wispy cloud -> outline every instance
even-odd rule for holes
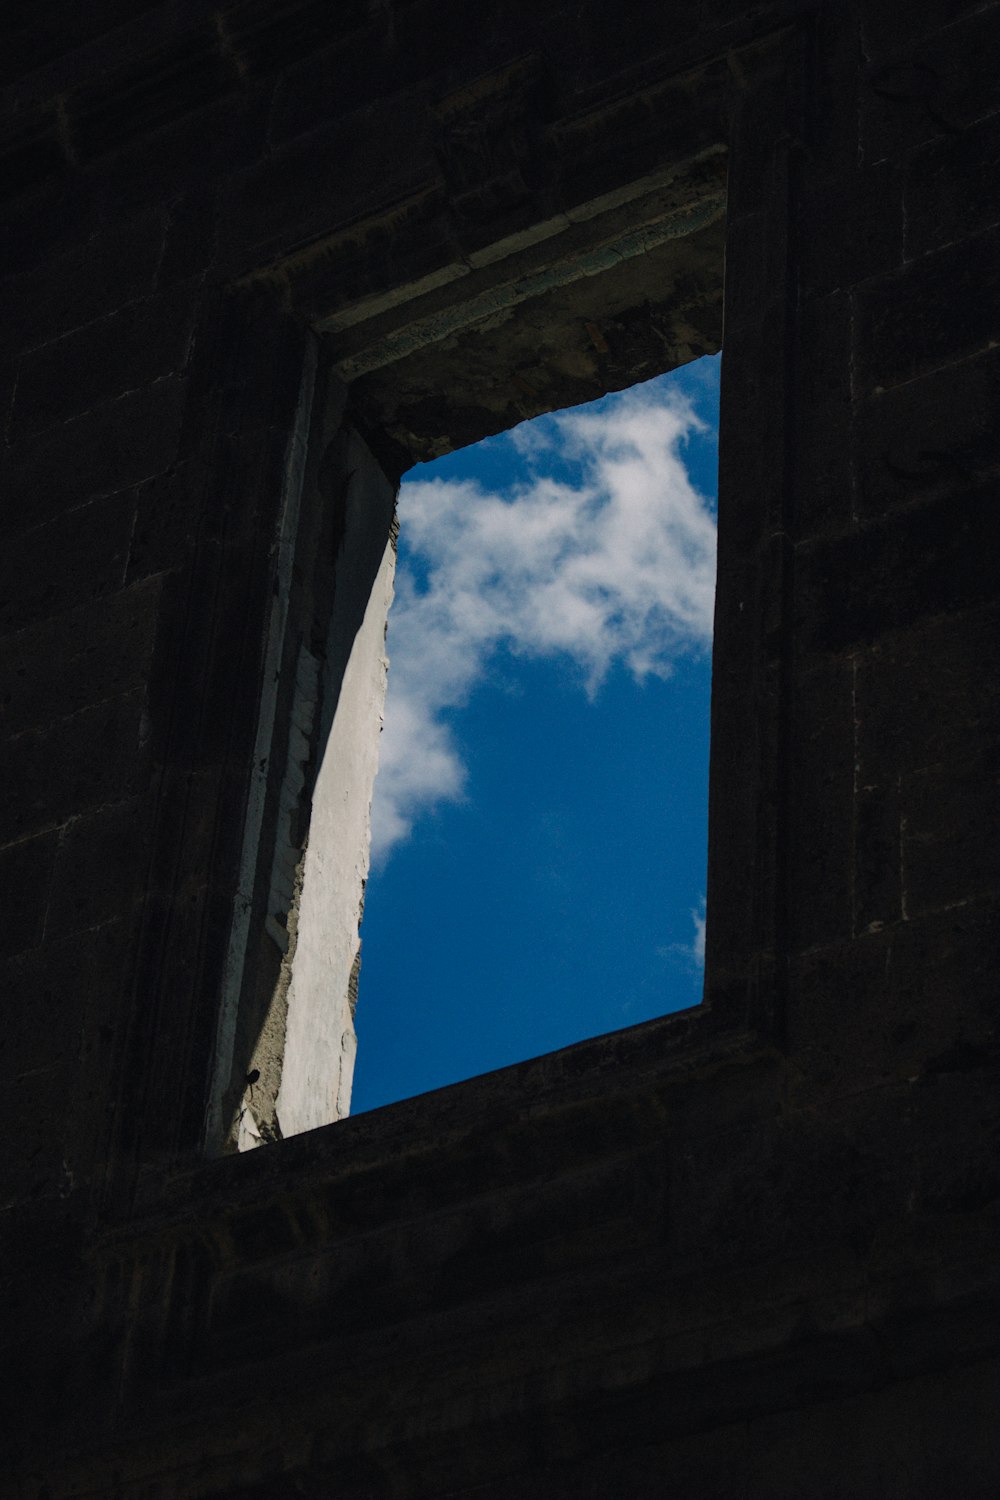
[[[404,484],[400,497],[401,526],[412,566],[401,566],[387,635],[391,667],[373,815],[373,852],[378,860],[407,835],[423,810],[464,795],[466,772],[444,715],[465,702],[500,649],[522,656],[563,658],[592,697],[614,664],[622,664],[638,679],[669,676],[680,654],[707,649],[712,631],[716,530],[711,505],[690,483],[683,458],[683,441],[704,425],[685,399],[657,389],[634,390],[590,410],[563,413],[512,433],[529,477],[507,493],[492,493],[473,481],[417,480]]]
[[[658,946],[656,950],[659,957],[677,964],[691,972],[703,970],[705,966],[706,936],[706,920],[705,897],[701,896],[698,908],[691,908],[690,914],[694,927],[694,935],[689,943],[674,942]]]
[[[695,928],[695,933],[690,951],[695,964],[704,969],[706,944],[706,924],[705,901],[703,897],[700,909],[692,909],[691,914]]]

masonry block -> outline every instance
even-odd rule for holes
[[[994,114],[975,125],[926,146],[911,157],[906,168],[905,205],[906,233],[905,252],[907,259],[917,258],[996,227],[1000,216],[1000,114]]]
[[[192,184],[218,188],[266,154],[270,87],[251,87],[232,91],[192,112],[170,116],[156,132],[135,137],[101,161],[100,178],[110,211],[135,213],[146,206],[179,200],[192,191]]]
[[[984,1058],[971,1046],[940,1058],[937,1069],[927,1075],[916,1093],[914,1104],[920,1150],[921,1184],[919,1207],[934,1216],[952,1212],[968,1212],[985,1206],[994,1207],[1000,1202],[1000,1122],[991,1085],[992,1079],[982,1066]],[[960,1161],[945,1161],[933,1145],[946,1120],[962,1120],[967,1147]]]
[[[878,5],[869,5],[867,29],[876,49],[868,58],[860,119],[860,144],[865,160],[874,163],[893,156],[902,157],[929,141],[956,136],[1000,109],[1000,87],[990,61],[1000,30],[1000,21],[995,4],[972,7],[962,0],[945,15],[936,0],[921,6],[912,23],[899,25],[892,36],[876,36]]]
[[[903,176],[896,162],[883,162],[846,171],[840,177],[815,180],[810,174],[802,191],[799,250],[804,287],[814,296],[851,287],[901,266],[904,256]],[[835,233],[830,234],[827,219],[831,198],[838,200],[842,217]]]
[[[914,1058],[932,1072],[961,1072],[963,1067],[982,1067],[1000,1045],[1000,1026],[996,1012],[992,946],[1000,909],[995,894],[983,899],[957,904],[935,913],[912,914],[891,933],[891,960],[887,973],[892,1004],[891,1038],[909,1060],[909,1075],[915,1075]]]
[[[319,121],[364,105],[367,100],[391,95],[418,79],[427,63],[421,49],[398,38],[394,45],[385,45],[383,29],[366,16],[357,15],[334,40],[326,29],[322,48],[284,69],[275,89],[271,128],[272,140],[282,144],[316,128]],[[264,61],[258,56],[254,63],[259,70]],[[409,32],[408,20],[401,16],[400,21]]]
[[[140,216],[97,235],[82,248],[67,253],[54,263],[23,273],[0,284],[0,314],[14,350],[28,349],[47,343],[76,328],[95,321],[151,294],[164,246],[166,214],[163,208],[153,208]]]
[[[18,998],[18,1007],[11,1007],[0,1038],[0,1061],[20,1103],[28,1104],[35,1078],[43,1082],[24,1136],[24,1170],[28,1183],[42,1195],[52,1190],[77,1212],[89,1189],[97,1144],[108,1119],[108,1096],[124,1020],[120,999],[129,961],[129,929],[116,921],[57,941],[46,938],[45,944],[0,964],[0,993]],[[58,1227],[50,1223],[37,1226],[41,1242],[33,1246],[35,1229],[25,1219],[15,1252],[38,1267],[50,1256],[57,1262],[67,1249],[57,1251]],[[52,1114],[52,1101],[61,1094],[61,1104]]]
[[[341,204],[356,202],[364,217],[435,184],[440,172],[431,146],[431,117],[418,97],[408,101],[415,112],[407,118],[389,106],[371,106],[312,133],[230,180],[222,202],[220,248],[223,264],[235,272],[245,268],[248,256],[259,262],[343,228],[357,213],[345,216]],[[361,158],[354,149],[360,133],[367,144]]]
[[[111,210],[103,188],[79,174],[62,170],[33,183],[29,189],[7,200],[0,232],[0,247],[5,274],[12,275],[30,272],[66,254],[77,254],[88,240],[106,230],[113,220],[130,217],[127,206],[119,203]]]
[[[914,914],[962,903],[996,891],[1000,883],[1000,863],[993,833],[1000,810],[1000,751],[993,749],[970,761],[932,767],[905,777],[901,788],[903,897],[906,913]],[[970,797],[971,788],[976,787],[976,797]]]
[[[952,619],[936,617],[898,637],[889,637],[857,657],[856,704],[858,778],[861,785],[886,785],[911,772],[961,763],[971,742],[986,747],[1000,743],[1000,618],[994,607]]]
[[[984,605],[994,597],[995,586],[989,563],[996,532],[995,484],[991,482],[886,517],[846,537],[801,548],[798,561],[798,608],[803,642],[809,650],[841,651],[869,644],[890,631],[909,627],[934,615],[955,613]]]
[[[24,87],[26,79],[30,82],[34,70],[56,71],[61,78],[67,59],[78,49],[97,40],[106,41],[108,32],[114,39],[115,29],[135,19],[137,12],[148,11],[150,7],[142,5],[137,6],[130,0],[97,0],[83,11],[64,0],[54,0],[43,18],[24,12],[17,13],[17,26],[5,57],[4,81]]]
[[[281,494],[286,458],[286,435],[276,427],[220,435],[216,444],[216,465],[197,459],[187,460],[137,486],[131,493],[135,503],[135,519],[124,577],[127,584],[190,566],[198,546],[208,543],[233,545],[252,543],[259,533],[260,519],[255,503],[261,492],[273,499]]]
[[[205,273],[214,258],[218,229],[218,194],[209,187],[193,188],[173,201],[168,212],[162,255],[156,271],[157,289],[167,288]]]
[[[70,1142],[78,1163],[91,1151],[103,1123],[107,1092],[113,1079],[116,1042],[120,1045],[125,1019],[120,1002],[126,977],[121,954],[128,949],[128,928],[112,922],[60,939],[52,938],[12,959],[0,960],[0,986],[4,995],[17,996],[18,1006],[12,1006],[0,1040],[0,1061],[7,1077],[24,1077],[27,1087],[33,1072],[67,1069],[76,1082],[68,1105],[75,1118],[75,1132]]]
[[[0,456],[0,471],[9,501],[0,517],[5,536],[36,527],[95,498],[125,490],[144,479],[163,472],[176,457],[187,390],[184,377],[170,377],[138,389],[38,435],[21,440]]]
[[[15,437],[43,430],[157,380],[178,373],[186,361],[197,306],[198,288],[189,284],[131,306],[26,354],[22,361],[14,407],[12,431]]]
[[[299,267],[291,292],[295,312],[316,322],[365,297],[385,295],[400,278],[412,282],[456,264],[461,257],[443,185],[435,184],[415,196],[398,213],[351,227],[331,237]]]
[[[808,1086],[818,1098],[838,1097],[851,1088],[872,1087],[919,1071],[920,1044],[906,1045],[917,1033],[906,1004],[896,1002],[892,979],[892,952],[889,933],[879,932],[816,948],[792,960],[793,1002],[789,1009],[787,1036],[789,1051],[808,1079]],[[849,1003],[863,996],[864,1006]]]
[[[54,103],[28,110],[5,132],[0,148],[0,198],[14,197],[37,183],[63,174],[67,165],[65,147],[59,137],[57,112]]]
[[[38,728],[71,715],[92,704],[144,686],[150,672],[160,583],[154,581],[123,590],[54,618],[46,619],[2,641],[0,660],[0,723],[9,734]],[[48,671],[39,670],[39,662],[47,660],[53,664]]]
[[[169,45],[148,56],[110,70],[93,83],[83,85],[70,96],[66,108],[75,148],[83,161],[98,156],[206,104],[238,83],[238,70],[225,53],[217,28],[209,22],[186,29]]]
[[[889,388],[985,351],[1000,338],[1000,233],[991,230],[911,263],[890,279],[882,278],[866,284],[856,293],[857,338],[856,351],[858,396]]]
[[[8,1079],[8,1100],[24,1123],[15,1145],[8,1155],[5,1170],[8,1189],[27,1202],[50,1199],[68,1199],[74,1191],[75,1180],[67,1145],[67,1110],[73,1094],[74,1070],[67,1062],[33,1069],[28,1073]]]
[[[75,818],[63,832],[55,861],[46,929],[55,940],[120,918],[136,899],[135,871],[142,866],[142,812],[138,801],[131,799]]]
[[[856,466],[856,502],[860,516],[876,516],[892,508],[950,492],[960,495],[965,486],[1000,469],[1000,436],[995,418],[1000,401],[1000,352],[993,350],[872,396],[859,406]]]
[[[60,824],[87,811],[127,796],[142,782],[145,770],[141,739],[144,693],[137,692],[90,707],[43,730],[21,734],[0,747],[0,828],[5,839],[18,839]]]
[[[128,491],[77,507],[67,515],[9,540],[0,563],[0,629],[4,634],[115,593],[123,584],[136,508],[135,496]]]
[[[728,133],[723,123],[725,83],[717,67],[710,67],[698,76],[697,91],[681,79],[649,97],[623,101],[618,110],[609,109],[605,122],[570,117],[554,126],[551,133],[552,168],[560,205],[569,208],[607,193],[620,175],[613,166],[612,128],[622,128],[634,137],[634,156],[630,162],[630,175],[637,178],[656,170],[666,160],[679,160],[724,140]]]
[[[52,833],[0,847],[0,955],[16,954],[34,947],[42,940],[48,906],[53,863],[59,836]]]
[[[946,45],[950,39],[935,36],[941,31],[984,8],[980,0],[913,0],[902,17],[890,0],[865,0],[862,8],[862,35],[868,54],[876,57],[893,52],[910,42],[933,37]]]
[[[286,68],[303,57],[352,35],[368,21],[367,8],[362,0],[345,0],[332,21],[322,0],[308,0],[304,3],[273,5],[264,0],[249,0],[249,4],[225,5],[222,10],[222,24],[224,35],[244,70],[254,75],[267,74]],[[376,34],[369,36],[369,46],[378,39]]]

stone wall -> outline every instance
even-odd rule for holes
[[[323,1495],[354,1497],[693,1495],[993,1496],[999,1475],[997,1222],[997,529],[998,5],[975,0],[668,3],[246,0],[52,4],[1,19],[0,414],[0,976],[8,1132],[3,1168],[5,1428],[11,1435],[0,1491],[21,1497]],[[392,486],[407,465],[535,414],[654,374],[724,343],[706,1001],[702,1007],[243,1155],[212,1159],[212,1100],[239,1098],[280,979],[281,953],[267,930],[282,842],[305,834],[280,814],[297,754],[306,814],[322,714],[302,725],[302,653],[330,662],[345,493],[329,455],[361,443]],[[232,1068],[218,1065],[222,1014],[231,1015]]]

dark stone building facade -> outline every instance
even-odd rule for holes
[[[1000,1096],[997,1091],[998,385],[1000,298],[1000,5],[979,0],[660,0],[322,0],[16,0],[3,14],[0,257],[0,971],[6,1116],[2,1205],[3,1493],[20,1499],[321,1496],[347,1500],[606,1500],[607,1495],[987,1497],[1000,1485]],[[305,648],[337,678],[392,524],[391,489],[411,463],[717,350],[723,344],[719,582],[714,677],[707,975],[704,1006],[242,1155],[224,1150],[226,1130],[282,989],[273,900],[282,839],[302,851],[324,716],[298,712]]]

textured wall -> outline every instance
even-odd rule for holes
[[[385,539],[394,513],[395,493],[356,434],[346,461],[351,465],[345,540],[338,557],[336,596],[342,605],[346,594],[348,620],[361,611],[361,626],[351,630],[342,652],[335,638],[326,645],[325,660],[336,681],[326,683],[325,701],[330,705],[328,729],[313,787],[308,846],[304,862],[302,895],[297,917],[297,940],[288,995],[288,1023],[277,1115],[285,1137],[349,1115],[356,1044],[354,1024],[360,944],[359,932],[371,842],[370,813],[386,687],[385,635],[395,567],[395,542]],[[373,581],[363,555],[374,543],[382,547],[382,558]],[[351,589],[361,585],[363,597],[350,600]],[[343,654],[348,662],[338,671]]]
[[[997,779],[997,319],[1000,6],[973,0],[583,5],[176,0],[145,6],[96,2],[3,16],[0,280],[0,964],[6,1116],[2,1335],[10,1443],[0,1490],[19,1497],[321,1495],[357,1497],[692,1495],[995,1495],[998,1477]],[[724,346],[706,1005],[240,1157],[207,1161],[204,1147],[222,998],[233,993],[231,1107],[264,1027],[282,959],[267,925],[279,839],[305,836],[278,819],[294,756],[298,663],[327,652],[344,512],[331,452],[360,433],[392,483],[407,463],[540,410],[627,384],[719,344]],[[281,631],[272,628],[283,558],[291,561]]]

